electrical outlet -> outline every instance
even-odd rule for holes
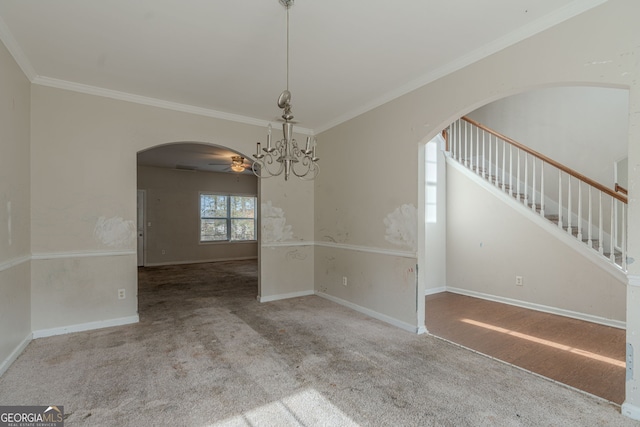
[[[521,276],[516,276],[515,281],[516,286],[523,286],[523,277]]]
[[[343,286],[347,286],[347,277],[345,276],[343,276],[342,281]]]
[[[121,300],[126,298],[126,296],[125,289],[118,289],[118,299]]]

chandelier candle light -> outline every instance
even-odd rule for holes
[[[252,168],[255,175],[261,178],[266,178],[280,175],[284,172],[285,181],[289,178],[291,172],[302,179],[313,180],[319,172],[318,159],[316,155],[316,140],[312,137],[307,137],[305,149],[299,148],[296,141],[293,137],[293,115],[291,111],[291,93],[289,89],[289,9],[293,4],[295,0],[278,0],[287,10],[287,62],[286,66],[287,80],[287,89],[282,92],[278,99],[277,104],[283,111],[282,117],[284,121],[282,125],[283,131],[283,139],[276,141],[273,147],[271,139],[272,127],[269,123],[267,138],[267,146],[261,149],[261,143],[257,141],[256,154],[252,155],[256,159],[253,163]]]

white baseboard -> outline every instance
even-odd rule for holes
[[[272,295],[263,297],[258,295],[258,301],[262,303],[292,298],[307,296],[314,295],[314,291],[310,290],[311,291],[303,291],[291,293],[283,294]]]
[[[71,333],[92,330],[137,323],[139,322],[139,316],[137,315],[100,321],[97,321],[48,329],[37,330],[33,332],[33,337],[34,339],[66,334]]]
[[[635,420],[639,420],[640,422],[640,407],[637,406],[626,402],[622,404],[621,411],[622,415]]]
[[[252,260],[257,259],[257,256],[253,256],[249,257],[245,257],[225,258],[214,259],[198,260],[173,261],[164,262],[160,263],[145,263],[144,267],[152,267],[174,265],[179,265],[194,264],[207,263],[218,262],[233,261]]]
[[[386,315],[339,298],[322,292],[316,292],[316,295],[352,309],[376,319],[390,324],[406,331],[417,334],[426,332],[426,328],[423,332],[424,325],[418,327],[391,317]]]
[[[458,288],[447,287],[446,291],[487,300],[511,305],[538,311],[591,322],[620,329],[626,329],[626,322],[610,319],[600,317],[544,305],[523,301],[497,296],[482,293]]]
[[[446,286],[442,286],[440,287],[428,289],[425,290],[425,296],[431,295],[439,293],[444,292],[447,290]]]
[[[12,352],[5,360],[0,363],[0,378],[4,374],[11,364],[17,359],[27,346],[32,340],[33,334],[29,333],[24,339]]]

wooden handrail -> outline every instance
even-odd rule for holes
[[[625,195],[628,195],[628,193],[627,189],[621,186],[617,183],[615,185],[615,191],[618,192],[619,192]]]
[[[501,134],[464,115],[461,119],[495,136],[528,153],[578,179],[586,183],[608,195],[626,204],[627,202],[627,198],[624,194],[620,194],[601,184],[560,163],[524,145],[506,136]]]

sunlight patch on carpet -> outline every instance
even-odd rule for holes
[[[207,426],[208,427],[257,426],[271,425],[280,427],[289,426],[330,425],[350,426],[357,427],[358,425],[343,412],[314,389],[308,389],[233,417]]]

